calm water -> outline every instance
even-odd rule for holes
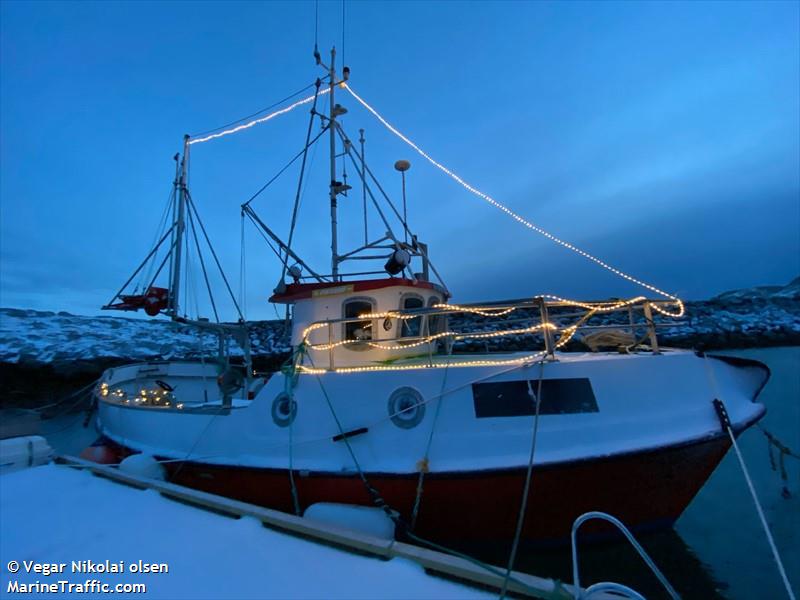
[[[640,537],[640,541],[683,598],[769,599],[786,597],[775,565],[736,458],[731,451],[725,458],[678,522],[674,530]],[[800,461],[786,458],[791,497],[785,499],[781,493],[783,484],[778,474],[771,469],[765,437],[758,429],[752,428],[740,437],[739,443],[795,590],[800,589]],[[773,375],[760,397],[769,410],[761,423],[795,451],[800,450],[800,347],[734,351],[725,353],[759,360],[769,366]],[[600,581],[617,581],[631,586],[650,598],[666,597],[658,583],[626,543],[581,548],[581,574],[584,584]],[[59,452],[76,454],[95,439],[94,430],[81,428],[83,415],[45,424],[44,434]],[[566,581],[572,581],[569,549],[552,550],[520,554],[517,569]],[[504,565],[505,556],[493,556],[493,561]]]
[[[723,598],[747,600],[785,598],[786,594],[736,457],[731,450],[671,531],[642,536],[639,540],[683,598]],[[766,440],[760,430],[752,428],[739,437],[739,444],[795,591],[800,590],[800,461],[786,458],[790,498],[781,497],[782,481],[770,465]],[[769,366],[773,375],[759,398],[767,406],[767,413],[760,423],[796,452],[800,451],[800,347],[730,351],[724,353],[758,360]],[[581,577],[584,584],[600,581],[615,581],[629,585],[650,598],[667,598],[660,585],[625,542],[619,544],[580,548]],[[535,574],[572,581],[570,550],[530,553],[521,556],[516,568]]]

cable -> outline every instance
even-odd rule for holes
[[[249,119],[278,106],[298,95],[309,89],[315,85],[314,82],[284,98],[252,114],[235,120],[219,127],[190,135],[190,138],[193,137],[203,136],[231,126],[247,119]]]
[[[683,315],[684,309],[683,303],[679,298],[660,289],[644,282],[613,267],[596,257],[557,237],[527,220],[496,200],[472,186],[445,166],[435,160],[407,137],[389,123],[377,111],[355,92],[344,81],[341,85],[368,111],[391,132],[402,140],[435,167],[472,193],[508,215],[523,225],[545,237],[551,241],[574,252],[622,278],[674,301],[678,307],[677,313],[670,313],[659,308],[658,311],[668,316],[679,317]]]
[[[287,107],[274,112],[262,117],[236,127],[195,139],[190,140],[188,144],[192,145],[205,142],[235,133],[252,127],[256,125],[270,120],[278,116],[285,114],[302,105],[312,102],[315,96],[329,93],[329,88],[323,88],[319,93],[297,101]]]
[[[753,501],[776,565],[789,599],[796,600],[793,592],[781,558],[753,484],[742,455],[738,446],[727,411],[723,403],[720,392],[712,366],[708,359],[708,355],[703,353],[704,360],[711,387],[716,397],[713,403],[722,427],[726,432],[731,442]]]
[[[299,158],[306,152],[309,146],[304,146],[284,167],[283,167],[255,193],[244,203],[242,204],[242,208],[247,206],[281,175]],[[322,135],[327,131],[327,127],[326,127],[308,143],[311,145],[315,144]]]
[[[514,537],[504,580],[500,596],[501,600],[507,595],[509,579],[513,570],[524,523],[525,514],[527,507],[530,489],[539,422],[542,396],[542,387],[545,357],[539,361],[540,369],[536,394],[533,393],[530,380],[526,380],[529,395],[535,404],[535,413],[533,423],[531,444],[525,482]]]

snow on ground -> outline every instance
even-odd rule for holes
[[[217,351],[217,337],[209,333],[199,335],[196,328],[160,318],[85,317],[70,314],[8,308],[0,308],[0,362],[12,363],[25,362],[53,363],[110,358],[137,360],[158,359],[195,358],[201,353],[213,356]],[[666,327],[658,328],[662,344],[686,347],[738,347],[797,344],[800,340],[800,277],[786,286],[764,286],[727,292],[707,301],[688,302],[686,318],[670,321],[657,315],[655,320]],[[273,356],[290,352],[284,320],[248,322],[253,355]],[[530,314],[520,310],[505,318],[490,320],[470,314],[450,316],[450,329],[456,331],[490,331],[509,328],[512,320]],[[514,350],[531,348],[531,337],[517,335],[486,340],[465,340],[456,342],[456,351]],[[593,317],[589,325],[616,324],[623,328],[628,322],[628,313],[624,311]],[[242,352],[234,347],[233,354]],[[518,322],[513,327],[525,326]]]
[[[143,319],[112,317],[84,317],[67,313],[4,308],[0,310],[0,362],[36,361],[45,363],[98,358],[153,359],[190,358],[202,352],[206,355],[215,355],[217,351],[217,336],[208,333],[199,334],[197,328],[172,322],[163,318]],[[283,321],[260,322],[250,336],[254,354],[275,354],[289,350],[283,331]]]
[[[83,584],[94,579],[106,584],[146,583],[148,593],[129,596],[148,599],[257,598],[492,598],[491,594],[426,574],[420,566],[398,558],[387,561],[361,556],[267,529],[255,518],[234,519],[168,500],[152,490],[141,491],[61,465],[49,465],[0,476],[0,598],[20,595],[9,593],[9,581],[52,583],[64,581]],[[82,560],[124,562],[125,568],[138,561],[168,564],[169,573],[71,573],[71,562]],[[26,573],[23,561],[66,564],[65,572],[56,574]],[[16,561],[22,566],[16,576],[8,572],[8,561]],[[25,597],[64,597],[68,594],[33,594]],[[98,593],[75,596],[99,597]]]

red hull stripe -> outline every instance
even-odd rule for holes
[[[279,303],[288,303],[318,295],[332,295],[381,289],[389,287],[414,287],[420,289],[434,290],[447,296],[444,290],[439,286],[431,282],[411,280],[403,278],[389,278],[385,279],[363,280],[339,282],[305,283],[298,283],[288,284],[285,292],[271,296],[268,302]]]
[[[523,541],[535,543],[567,540],[574,518],[587,511],[600,510],[616,516],[633,529],[670,526],[682,513],[722,459],[729,446],[728,437],[719,436],[690,444],[637,453],[538,467],[534,471],[523,533]],[[525,478],[525,468],[519,469],[430,474],[426,476],[415,533],[440,542],[466,543],[510,540],[513,536]],[[288,470],[189,463],[166,463],[174,483],[287,512],[294,512]],[[372,501],[357,474],[296,471],[294,476],[302,509],[318,502],[329,502],[373,506]],[[400,475],[373,473],[366,476],[385,501],[408,521],[413,507],[418,479],[417,474]],[[116,446],[120,456],[129,454],[130,450]],[[604,533],[603,525],[598,525],[593,533]]]

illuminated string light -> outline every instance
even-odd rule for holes
[[[401,350],[418,347],[446,337],[451,337],[458,341],[466,339],[481,339],[514,335],[520,335],[537,332],[545,328],[557,330],[557,326],[551,323],[546,323],[524,328],[487,332],[461,333],[449,331],[428,336],[414,343],[395,342],[390,345],[355,339],[350,339],[324,344],[307,344],[307,348],[318,351],[324,351],[348,345],[365,344],[377,349],[396,350]]]
[[[583,302],[559,297],[552,295],[543,295],[540,297],[549,299],[572,306],[583,308],[596,312],[610,312],[645,301],[647,300],[644,296],[639,296],[627,300],[623,300],[616,302]],[[655,304],[650,305],[655,307]]]
[[[446,362],[412,365],[375,365],[351,367],[343,367],[330,370],[302,365],[297,365],[297,372],[305,374],[318,375],[330,372],[340,374],[344,374],[385,371],[404,371],[443,368],[477,367],[486,366],[500,366],[521,365],[534,362],[546,355],[546,351],[540,351],[536,353],[512,359],[453,361],[451,356]],[[555,345],[556,349],[562,347],[571,340],[579,326],[575,325],[565,329],[564,334]]]
[[[544,230],[516,213],[506,206],[469,184],[460,177],[443,165],[435,160],[418,146],[389,123],[347,84],[341,84],[359,103],[382,123],[387,129],[398,137],[434,166],[472,193],[505,213],[523,225],[552,241],[595,263],[614,274],[626,280],[674,301],[678,307],[677,312],[673,313],[660,308],[655,309],[662,314],[676,318],[684,315],[684,304],[679,298],[613,267],[602,260]]]
[[[278,116],[285,114],[302,105],[310,103],[314,100],[315,95],[312,95],[295,102],[287,107],[278,110],[265,116],[227,130],[189,141],[190,145],[201,143],[239,132],[243,130],[248,129],[258,124],[266,122]],[[323,88],[315,96],[321,96],[329,92],[330,88]]]
[[[482,309],[471,307],[467,307],[443,303],[433,305],[434,308],[438,308],[446,310],[453,310],[461,312],[465,312],[490,317],[494,317],[507,315],[521,307],[514,306],[503,309]]]

